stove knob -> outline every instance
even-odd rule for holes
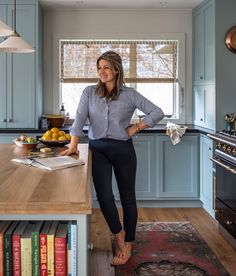
[[[233,148],[232,153],[234,155],[236,155],[236,148]]]
[[[230,146],[227,147],[227,152],[230,153],[231,153],[231,149],[232,150]]]
[[[222,148],[222,145],[219,141],[216,146],[219,150],[220,149]]]
[[[222,150],[225,151],[226,151],[227,147],[226,145],[223,145]]]

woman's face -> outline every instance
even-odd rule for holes
[[[109,61],[102,59],[101,59],[98,64],[98,74],[101,81],[101,82],[106,84],[107,85],[114,84],[116,80],[116,74],[117,74],[114,69],[111,65]]]

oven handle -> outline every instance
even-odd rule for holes
[[[213,158],[210,158],[210,160],[226,169],[227,170],[234,174],[236,174],[236,170],[232,168],[231,167],[226,165],[218,160]]]

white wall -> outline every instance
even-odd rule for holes
[[[75,37],[81,39],[156,39],[159,34],[164,33],[185,33],[186,45],[186,55],[185,59],[186,63],[185,103],[186,119],[186,123],[192,123],[192,34],[192,10],[121,10],[45,10],[44,13],[44,112],[47,113],[55,112],[55,104],[57,104],[56,93],[58,92],[53,90],[57,89],[53,83],[53,77],[55,80],[55,75],[53,72],[53,63],[58,64],[53,59],[57,59],[58,54],[53,51],[53,39],[55,42],[55,36],[68,34],[66,38]]]

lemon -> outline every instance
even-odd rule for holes
[[[52,140],[53,141],[57,141],[57,138],[53,137]]]
[[[65,136],[65,132],[63,131],[59,131],[59,135],[61,136]]]
[[[52,135],[52,137],[57,139],[59,137],[59,133],[57,132],[53,132]]]
[[[52,140],[52,136],[48,135],[44,135],[46,136],[42,139],[47,140],[49,141]]]
[[[48,136],[52,136],[52,132],[53,131],[49,130],[45,132],[45,135]]]
[[[61,136],[57,139],[60,141],[62,141],[66,140],[66,137],[65,136]]]
[[[51,128],[51,131],[54,133],[58,133],[59,131],[60,130],[56,127],[52,127],[54,128]]]
[[[71,135],[68,133],[66,134],[65,135],[66,139],[69,140],[71,139]]]

